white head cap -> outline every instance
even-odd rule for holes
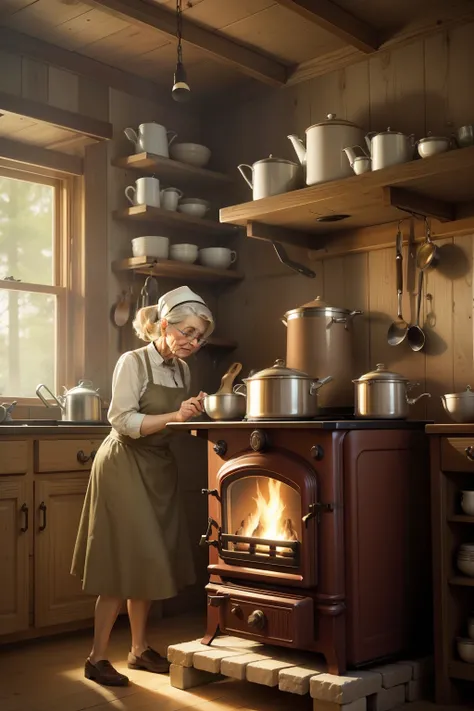
[[[157,304],[158,314],[160,319],[167,317],[171,310],[180,305],[189,303],[192,304],[201,304],[206,306],[205,302],[201,297],[186,286],[181,286],[161,296]]]

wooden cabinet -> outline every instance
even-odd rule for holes
[[[42,627],[90,618],[94,615],[95,599],[83,594],[80,580],[70,574],[71,562],[81,513],[88,482],[87,476],[70,477],[66,474],[34,482],[35,519],[35,627]]]
[[[0,479],[0,624],[0,635],[8,634],[29,628],[29,546],[31,531],[31,504],[28,485],[21,477]]]

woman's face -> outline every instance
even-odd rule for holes
[[[198,350],[203,344],[203,337],[208,325],[205,321],[196,316],[190,315],[181,322],[177,324],[169,324],[164,318],[162,321],[162,330],[165,334],[166,345],[172,354],[179,358],[187,358]]]

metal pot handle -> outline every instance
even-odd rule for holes
[[[233,386],[233,393],[236,394],[246,397],[246,384],[244,383],[240,383]],[[245,389],[245,392],[241,392],[242,387],[243,388]]]
[[[407,394],[406,399],[408,405],[413,405],[421,399],[421,398],[426,397],[431,398],[431,394],[426,392],[425,392],[414,398],[409,398]]]
[[[45,384],[40,384],[36,390],[36,394],[46,407],[50,408],[52,407],[43,395],[42,396],[41,390],[44,389],[50,395],[52,399],[63,412],[64,407],[58,399],[49,389]]]
[[[313,381],[310,386],[310,395],[314,395],[321,387],[330,382],[334,379],[331,375],[316,381]]]
[[[339,324],[341,323],[345,324],[345,329],[348,330],[349,325],[355,317],[364,313],[363,311],[359,310],[353,310],[345,317],[337,317],[339,318],[331,317],[331,323],[335,323]]]

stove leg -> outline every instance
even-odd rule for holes
[[[217,625],[213,632],[211,633],[207,631],[205,635],[200,642],[204,645],[211,646],[211,645],[214,640],[220,633],[220,628],[218,623]]]
[[[209,605],[207,609],[207,624],[206,631],[205,635],[202,640],[202,644],[210,646],[216,637],[220,634],[219,617],[219,608],[214,607]]]

